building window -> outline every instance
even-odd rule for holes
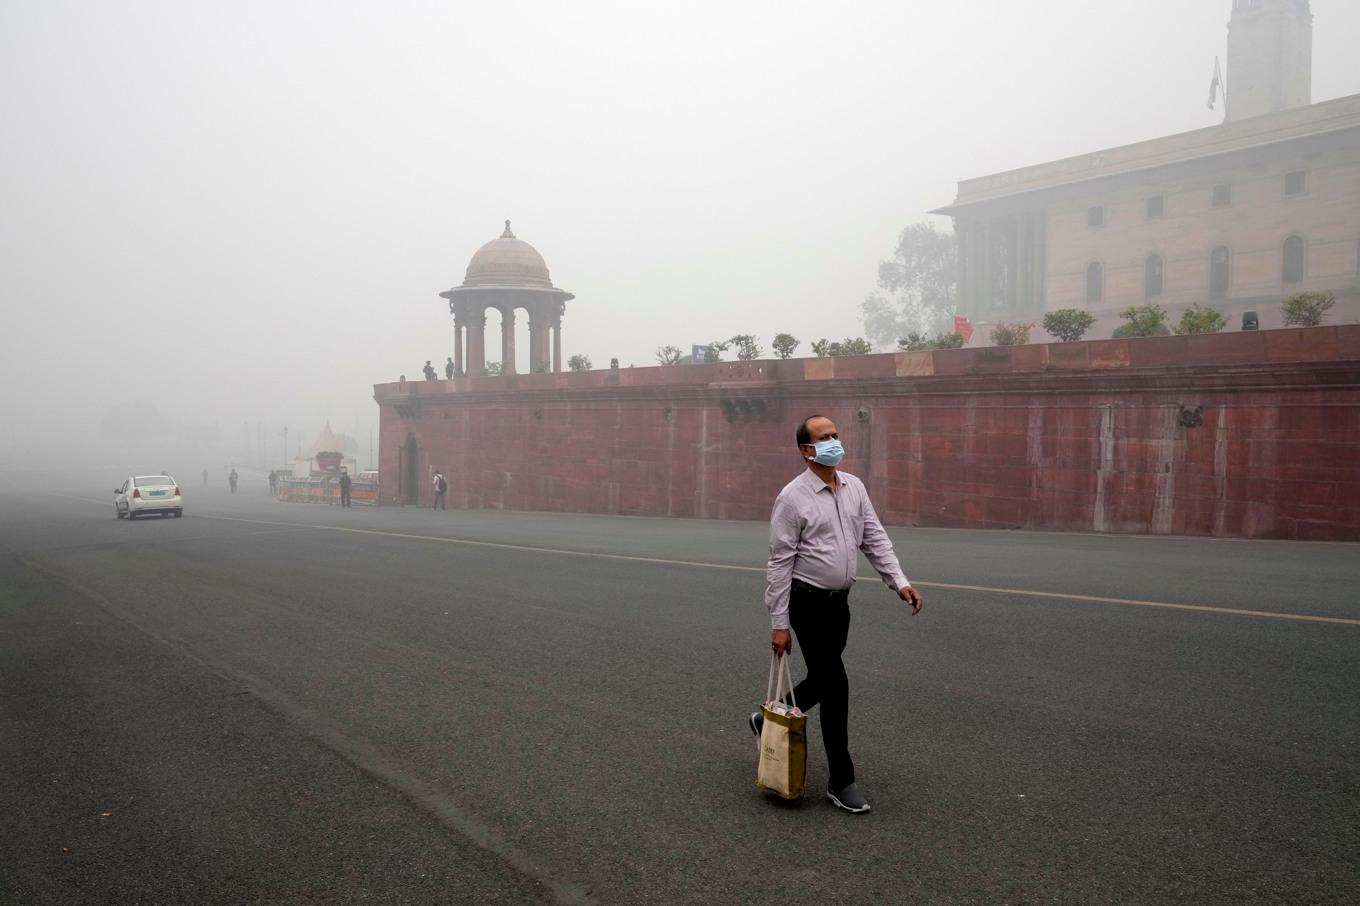
[[[1146,204],[1146,215],[1148,219],[1152,219],[1163,218],[1165,211],[1165,203],[1164,196],[1160,195],[1147,197]]]
[[[1098,227],[1103,225],[1104,221],[1104,210],[1103,206],[1094,206],[1089,208],[1087,214],[1088,226],[1093,227]]]
[[[1088,305],[1099,303],[1103,296],[1103,265],[1099,262],[1092,262],[1087,266],[1086,277],[1086,301]]]
[[[1230,273],[1231,257],[1229,249],[1223,246],[1215,247],[1211,254],[1210,295],[1212,299],[1219,300],[1226,298],[1230,284],[1231,272]]]
[[[1291,236],[1284,241],[1283,248],[1283,284],[1297,284],[1303,282],[1305,274],[1305,245],[1301,237]]]
[[[1294,196],[1306,194],[1307,190],[1307,172],[1302,170],[1297,171],[1292,171],[1285,174],[1284,189],[1285,196]]]
[[[1232,188],[1231,184],[1221,184],[1214,186],[1212,193],[1212,206],[1219,207],[1229,206],[1232,201]]]
[[[1162,256],[1158,254],[1153,254],[1146,259],[1145,268],[1145,298],[1152,299],[1160,297],[1163,293],[1164,277],[1164,262]]]

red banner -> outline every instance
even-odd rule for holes
[[[971,321],[965,316],[959,315],[954,316],[954,331],[962,336],[965,343],[970,341],[974,331]]]

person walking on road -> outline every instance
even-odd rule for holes
[[[231,494],[237,493],[236,492],[239,476],[237,472],[233,467],[229,473],[228,478],[230,489]]]
[[[202,477],[203,485],[206,489],[208,483],[209,475],[208,470],[205,468],[202,473]]]
[[[351,492],[352,480],[347,470],[342,469],[340,473],[338,481],[340,490],[341,502],[341,506],[347,508],[351,508]]]
[[[918,614],[924,602],[904,574],[860,479],[837,469],[845,453],[835,425],[830,419],[816,414],[804,420],[796,431],[796,444],[807,469],[784,487],[775,501],[771,520],[765,603],[770,617],[772,650],[779,656],[792,654],[791,630],[796,636],[809,672],[792,694],[803,711],[820,704],[822,733],[828,763],[829,781],[828,798],[840,808],[853,813],[869,812],[871,806],[858,789],[848,742],[849,686],[842,656],[847,640],[850,620],[848,597],[857,569],[857,551],[862,551],[885,583]],[[757,710],[747,722],[759,737],[764,716]]]
[[[432,509],[446,509],[446,503],[447,481],[440,471],[436,470],[433,480],[434,498]]]
[[[269,491],[271,497],[277,496],[278,483],[279,477],[277,471],[271,470],[268,475]]]

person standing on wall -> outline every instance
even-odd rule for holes
[[[804,420],[796,431],[796,444],[807,469],[785,486],[775,501],[771,521],[765,600],[771,623],[771,647],[778,656],[792,654],[791,628],[796,635],[809,673],[795,688],[792,696],[803,711],[820,704],[822,733],[829,769],[828,798],[840,808],[853,813],[869,812],[869,803],[856,787],[854,765],[848,749],[848,680],[842,658],[848,635],[850,616],[847,597],[857,571],[857,551],[862,551],[888,587],[918,614],[924,602],[904,574],[861,480],[838,469],[845,452],[834,422],[816,414]],[[764,718],[758,710],[747,719],[758,738]]]
[[[433,480],[434,494],[434,501],[432,509],[446,509],[446,503],[447,481],[440,471],[436,470]]]
[[[351,494],[352,480],[347,470],[342,468],[338,480],[341,499],[341,506],[347,508],[351,507]]]

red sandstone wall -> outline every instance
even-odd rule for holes
[[[450,477],[449,506],[764,520],[777,490],[802,467],[792,441],[795,425],[805,415],[818,411],[836,420],[849,451],[844,467],[867,481],[883,521],[894,524],[1360,540],[1360,326],[917,353],[379,385],[382,503],[398,502],[402,443],[416,438],[419,500],[428,506],[434,467]]]

